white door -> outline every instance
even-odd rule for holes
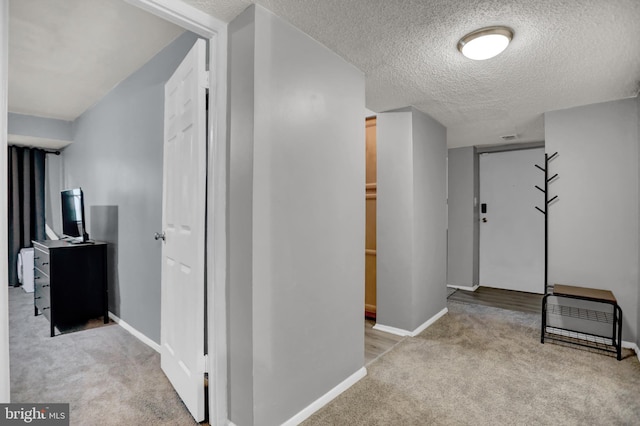
[[[205,404],[204,374],[205,370],[204,340],[205,294],[204,285],[205,245],[206,117],[205,102],[207,81],[205,59],[206,42],[199,39],[165,86],[163,201],[163,223],[164,241],[162,250],[161,325],[161,367],[197,422],[204,420]]]
[[[544,167],[544,148],[480,154],[480,201],[481,205],[480,220],[480,285],[490,287],[536,293],[544,293],[544,216],[535,207],[544,208],[544,194],[535,188],[535,184],[544,189],[544,173],[534,166],[537,164]],[[486,210],[483,214],[483,205]]]

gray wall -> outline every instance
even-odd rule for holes
[[[612,290],[623,311],[623,340],[636,342],[638,333],[638,304],[639,260],[638,242],[639,198],[638,105],[635,98],[616,101],[545,113],[545,133],[547,153],[559,152],[559,156],[550,164],[550,173],[559,173],[559,178],[550,186],[553,193],[559,195],[559,201],[549,207],[549,283],[560,283]]]
[[[412,112],[390,112],[378,114],[376,123],[377,137],[377,168],[376,231],[377,268],[376,273],[377,308],[377,323],[406,330],[412,330],[416,328],[413,324],[411,310],[407,308],[412,305],[413,269],[412,238],[414,214],[412,157],[413,153]]]
[[[636,343],[640,348],[640,276],[639,278],[638,298],[637,309],[637,318],[636,339]],[[640,144],[640,94],[636,99],[637,103],[638,119],[638,132],[639,146]],[[637,163],[640,164],[640,157]],[[640,194],[639,196],[639,204],[640,202]],[[640,264],[640,257],[638,263]],[[639,191],[640,189],[640,183],[639,185]],[[639,153],[640,155],[640,148]],[[639,254],[640,256],[640,249]],[[640,211],[640,206],[639,209]]]
[[[377,114],[377,167],[378,177],[377,216],[377,266],[378,324],[413,331],[446,307],[446,154],[446,129],[436,121],[412,108],[403,111]]]
[[[153,240],[153,234],[161,229],[162,195],[164,84],[176,68],[196,40],[195,34],[184,33],[141,68],[121,83],[90,109],[73,122],[74,143],[64,150],[64,187],[82,186],[85,196],[85,212],[88,216],[88,226],[90,237],[94,229],[102,236],[114,235],[118,256],[116,261],[119,304],[110,307],[111,311],[155,342],[160,342],[160,243]],[[108,215],[91,216],[97,206],[115,206],[119,218],[114,218]],[[110,223],[117,223],[117,230],[104,229],[108,224],[93,222],[107,216]],[[118,301],[110,298],[111,303]]]
[[[229,205],[230,295],[229,305],[230,417],[238,425],[276,425],[288,420],[364,366],[363,306],[364,302],[364,148],[364,77],[362,73],[323,46],[261,7],[252,5],[230,24],[230,181]]]
[[[478,173],[476,149],[472,147],[448,149],[448,236],[447,259],[447,284],[455,286],[472,287],[479,283],[478,252],[478,209],[473,200],[478,200],[478,181],[476,177]]]
[[[61,140],[68,141],[72,141],[72,122],[62,120],[12,113],[8,113],[8,134]]]
[[[413,188],[414,210],[413,247],[413,265],[414,269],[412,303],[414,329],[419,326],[446,307],[446,154],[446,128],[438,122],[427,115],[414,109],[412,113],[413,149],[413,167],[414,177]]]
[[[255,29],[255,18],[253,8],[241,14],[228,25],[228,60],[229,132],[229,219],[228,255],[229,263],[229,302],[227,307],[228,323],[228,388],[229,417],[239,426],[253,424],[254,413],[253,406],[253,270],[253,195],[254,131]]]

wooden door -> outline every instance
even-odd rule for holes
[[[376,208],[377,180],[376,131],[376,117],[366,118],[366,186],[365,190],[366,204],[366,223],[365,246],[365,317],[376,318]]]
[[[163,230],[165,235],[162,252],[161,303],[161,367],[196,421],[203,421],[205,417],[205,380],[204,323],[205,293],[204,289],[206,173],[206,127],[205,104],[207,81],[205,60],[206,56],[206,42],[199,39],[165,86],[165,130],[164,143]]]

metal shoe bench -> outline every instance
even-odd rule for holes
[[[545,339],[596,349],[602,351],[616,354],[617,360],[621,360],[621,342],[622,312],[612,291],[556,284],[553,288],[553,292],[545,294],[542,301],[542,314],[541,343],[545,343]]]

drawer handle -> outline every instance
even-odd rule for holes
[[[50,263],[48,262],[43,262],[42,265],[47,265]]]
[[[35,297],[35,299],[41,299],[41,296],[37,296],[39,297]]]
[[[35,276],[34,279],[35,280],[41,279],[41,277],[37,276]]]
[[[42,285],[43,289],[44,287],[48,287],[51,285]]]
[[[45,307],[40,309],[43,311],[51,308],[49,307]]]
[[[33,258],[36,260],[38,260],[40,258],[36,256],[36,257]]]

